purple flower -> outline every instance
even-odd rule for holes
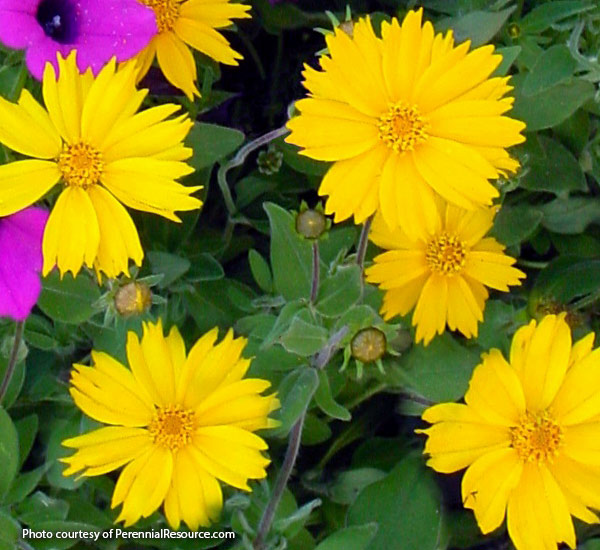
[[[108,60],[114,56],[121,62],[134,56],[146,46],[157,32],[154,11],[135,0],[0,0],[0,41],[9,48],[26,49],[26,63],[31,73],[41,80],[45,63],[51,61],[57,69],[56,55],[59,51],[65,58],[71,50],[76,49],[78,65],[82,72],[90,66],[96,74]]]
[[[6,217],[0,218],[0,317],[7,316],[19,321],[23,320],[28,316],[36,302],[41,290],[41,283],[39,273],[42,267],[42,236],[48,216],[47,212],[41,208],[31,207]]]

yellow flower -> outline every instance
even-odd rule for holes
[[[237,65],[242,56],[231,48],[228,41],[216,30],[230,26],[233,18],[249,18],[248,10],[250,6],[229,2],[229,0],[138,0],[155,11],[158,33],[144,50],[138,54],[139,80],[147,73],[156,55],[160,68],[169,82],[184,92],[192,100],[194,94],[200,95],[195,83],[197,79],[196,63],[188,45],[220,63],[231,65]]]
[[[70,392],[77,406],[90,417],[109,426],[64,441],[63,445],[77,450],[76,454],[61,460],[69,465],[63,475],[78,473],[84,476],[101,475],[125,465],[115,486],[111,507],[123,505],[118,520],[130,526],[143,517],[149,517],[164,501],[164,512],[171,527],[177,529],[183,520],[192,531],[217,520],[222,507],[222,491],[218,480],[249,492],[248,479],[263,479],[270,461],[261,454],[268,446],[254,431],[276,425],[267,415],[280,405],[275,395],[260,396],[270,385],[269,381],[243,378],[252,361],[240,357],[247,341],[243,338],[234,339],[231,329],[222,341],[215,345],[218,334],[216,327],[198,340],[187,357],[183,340],[175,326],[165,338],[160,320],[157,324],[145,324],[141,343],[134,332],[128,333],[127,354],[130,370],[105,353],[92,351],[93,366],[74,365]]]
[[[462,495],[464,506],[473,510],[481,531],[487,534],[501,525],[506,511],[509,535],[518,550],[553,550],[561,540],[575,549],[575,535],[571,515],[589,523],[598,522],[598,517],[588,507],[600,509],[600,349],[592,350],[595,335],[589,334],[572,346],[570,330],[562,315],[547,315],[537,326],[535,321],[517,331],[513,339],[509,364],[497,348],[482,356],[482,361],[474,370],[464,404],[448,403],[433,406],[423,413],[423,419],[434,425],[422,432],[429,436],[424,450],[429,456],[428,465],[439,472],[452,473],[467,467],[462,483]]]
[[[435,217],[434,193],[466,209],[489,204],[499,193],[489,181],[506,172],[514,172],[519,165],[504,149],[523,141],[524,124],[502,115],[512,107],[513,98],[503,96],[512,89],[507,83],[508,78],[489,78],[502,59],[490,44],[469,52],[470,41],[455,46],[451,32],[435,35],[431,23],[421,24],[422,10],[409,12],[401,26],[396,19],[382,24],[382,39],[375,36],[369,17],[354,24],[352,37],[339,28],[326,38],[329,54],[320,58],[321,72],[306,65],[303,75],[310,97],[295,103],[301,113],[287,124],[292,133],[286,140],[303,148],[302,154],[318,160],[334,162],[321,183],[319,194],[329,195],[325,212],[335,214],[335,222],[354,216],[355,222],[360,223],[379,209],[390,227],[402,226],[409,235],[418,223],[432,224]]]
[[[71,271],[75,276],[84,264],[113,277],[128,270],[129,257],[140,266],[143,253],[134,223],[120,202],[134,209],[155,213],[175,221],[180,221],[173,211],[198,209],[202,202],[188,195],[201,187],[184,187],[174,180],[194,171],[184,162],[193,152],[182,144],[193,123],[185,116],[164,120],[180,108],[171,103],[136,113],[148,91],[136,90],[133,64],[116,71],[114,58],[95,78],[90,71],[80,75],[73,52],[66,60],[59,57],[59,77],[50,63],[46,65],[43,78],[44,109],[24,88],[16,105],[0,98],[0,141],[16,152],[35,159],[20,160],[0,166],[0,216],[6,216],[25,208],[41,198],[61,180],[63,188],[50,215],[43,237],[44,276],[57,264],[61,274]]]
[[[484,236],[492,227],[496,208],[483,208],[473,211],[467,211],[441,201],[434,211],[433,224],[431,228],[421,225],[418,229],[418,238],[411,239],[399,228],[390,230],[381,215],[376,216],[370,237],[372,241],[387,251],[374,259],[375,264],[366,270],[367,281],[378,284],[385,292],[382,311],[386,320],[398,315],[405,315],[414,308],[412,323],[417,327],[416,342],[424,340],[426,346],[437,333],[441,334],[447,325],[452,330],[458,330],[468,338],[478,334],[478,321],[482,321],[485,302],[488,297],[486,286],[502,291],[509,291],[509,285],[518,285],[525,275],[513,266],[515,259],[504,254],[504,247],[493,238]]]

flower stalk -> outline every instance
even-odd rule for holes
[[[24,330],[24,322],[22,321],[16,323],[15,335],[13,345],[6,370],[0,388],[0,405],[2,404],[15,371],[16,365],[18,361],[18,356]]]

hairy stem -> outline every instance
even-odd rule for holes
[[[310,303],[313,304],[316,302],[318,291],[319,284],[320,270],[319,245],[317,240],[314,240],[312,247],[312,277],[311,286]]]
[[[16,322],[16,328],[14,340],[6,371],[5,372],[4,377],[0,386],[0,405],[4,399],[15,370],[18,359],[19,350],[22,339],[24,328],[24,321]]]
[[[370,230],[374,215],[371,215],[365,222],[362,228],[358,245],[357,250],[356,259],[356,263],[361,267],[361,274],[364,270],[364,262],[367,248],[368,244],[368,239]]]
[[[227,180],[227,173],[232,169],[243,164],[250,153],[276,139],[288,133],[287,127],[283,126],[259,137],[240,148],[234,157],[224,164],[220,166],[217,176],[218,183],[224,198],[226,207],[230,216],[234,216],[237,210]]]
[[[275,516],[276,511],[294,467],[300,447],[303,428],[306,415],[306,409],[294,425],[290,433],[288,445],[283,463],[275,484],[272,495],[264,512],[261,518],[253,545],[254,550],[263,550],[268,533]]]

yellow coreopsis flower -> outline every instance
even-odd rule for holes
[[[70,270],[75,276],[84,264],[113,277],[128,270],[129,257],[141,266],[143,252],[134,223],[121,203],[134,209],[154,213],[179,222],[174,212],[198,209],[202,201],[188,195],[202,187],[185,187],[174,180],[194,171],[184,162],[193,152],[182,144],[193,123],[185,116],[164,120],[179,109],[178,105],[167,104],[136,113],[148,91],[135,89],[135,68],[130,64],[117,71],[114,59],[94,78],[90,70],[80,75],[73,52],[66,60],[59,57],[59,77],[50,63],[46,65],[43,80],[44,109],[25,88],[16,104],[0,98],[0,141],[11,149],[34,159],[20,160],[0,166],[0,216],[9,215],[35,203],[60,181],[63,187],[48,220],[43,237],[43,275],[47,274],[56,264],[62,274]]]
[[[217,520],[222,507],[222,491],[218,480],[249,492],[248,479],[264,479],[269,461],[263,454],[268,445],[254,431],[277,425],[267,416],[280,405],[275,395],[260,396],[270,385],[269,381],[243,378],[252,360],[240,357],[247,341],[243,338],[234,339],[231,329],[220,343],[215,344],[219,330],[213,329],[198,340],[187,357],[183,340],[175,326],[166,338],[160,321],[156,324],[145,324],[141,343],[134,332],[128,333],[127,346],[129,369],[105,353],[92,352],[93,366],[74,365],[70,392],[77,406],[90,417],[109,426],[64,441],[63,445],[77,450],[76,454],[61,460],[69,465],[63,474],[100,475],[125,465],[115,486],[111,507],[123,505],[118,520],[130,526],[143,517],[149,517],[164,501],[164,510],[168,523],[176,530],[184,521],[192,531]]]
[[[478,322],[483,320],[483,312],[488,295],[486,286],[502,291],[509,291],[509,285],[519,285],[524,273],[514,267],[515,259],[504,254],[504,247],[493,238],[485,236],[492,227],[496,208],[485,208],[469,211],[438,201],[434,211],[431,229],[422,224],[418,229],[418,237],[410,238],[399,228],[391,230],[380,215],[376,216],[370,236],[372,241],[388,251],[374,258],[375,264],[366,270],[366,281],[377,284],[385,291],[382,312],[386,320],[398,315],[405,315],[414,308],[412,323],[416,328],[416,342],[424,340],[426,346],[437,333],[441,334],[447,325],[452,330],[458,330],[467,337],[477,336]]]
[[[231,48],[228,41],[216,30],[230,26],[235,18],[249,18],[249,6],[224,0],[138,0],[154,10],[158,29],[158,33],[144,50],[137,55],[140,79],[146,74],[156,55],[161,70],[169,82],[184,92],[189,99],[193,99],[194,94],[200,95],[196,87],[197,73],[196,65],[190,46],[218,62],[230,65],[237,65],[242,56]]]
[[[424,451],[430,456],[427,464],[438,472],[451,473],[467,468],[462,483],[463,506],[473,510],[481,531],[486,534],[500,526],[506,514],[509,535],[518,550],[555,550],[561,541],[575,549],[576,540],[571,515],[591,524],[600,520],[588,507],[600,510],[600,349],[593,350],[594,334],[589,334],[572,346],[570,328],[561,316],[547,315],[537,326],[535,321],[517,331],[512,342],[509,363],[496,348],[482,356],[482,361],[474,370],[464,404],[448,403],[433,406],[423,413],[423,419],[434,425],[423,431],[428,437]]]
[[[488,181],[517,169],[518,165],[504,149],[523,141],[524,123],[503,116],[512,106],[514,98],[504,97],[512,88],[507,84],[508,78],[489,78],[502,59],[490,45],[469,51],[470,41],[455,46],[451,32],[436,35],[429,21],[422,25],[422,9],[409,12],[401,25],[396,19],[382,24],[382,38],[377,38],[368,17],[355,23],[350,37],[341,27],[326,38],[329,54],[320,58],[321,72],[306,65],[303,75],[310,96],[295,103],[301,114],[287,123],[291,133],[286,140],[303,148],[302,154],[318,160],[334,162],[321,183],[319,194],[329,195],[325,210],[339,222],[352,216],[359,224],[379,209],[390,227],[401,226],[409,235],[423,222],[432,229],[435,219],[434,193],[457,205],[468,209],[490,204],[499,191]]]

